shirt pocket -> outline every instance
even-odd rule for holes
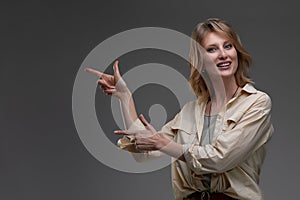
[[[222,129],[223,132],[230,130],[232,130],[237,124],[241,119],[244,114],[244,113],[240,111],[235,111],[237,112],[232,112],[234,113],[226,118],[225,117],[225,121]]]

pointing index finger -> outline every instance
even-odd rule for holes
[[[136,135],[136,132],[135,131],[123,130],[115,130],[114,133],[120,135]]]
[[[104,73],[98,71],[91,68],[85,68],[85,72],[86,72],[90,73],[99,77],[101,77]]]

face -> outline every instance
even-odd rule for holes
[[[215,32],[211,32],[204,38],[202,42],[202,46],[204,47],[206,53],[205,54],[210,61],[212,65],[213,65],[217,68],[215,68],[222,78],[230,78],[234,79],[234,75],[237,69],[238,65],[238,59],[237,52],[235,48],[231,42],[224,36],[220,34]],[[211,70],[207,69],[205,70],[209,71]]]

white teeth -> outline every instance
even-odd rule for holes
[[[228,63],[223,63],[217,65],[220,67],[225,67],[230,65],[230,62],[226,62]]]

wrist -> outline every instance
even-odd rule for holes
[[[165,138],[162,143],[163,144],[160,148],[159,150],[164,153],[177,159],[183,160],[183,161],[185,160],[183,154],[183,148],[182,144],[177,143],[172,140]]]
[[[130,100],[132,97],[132,95],[129,89],[127,87],[125,90],[120,93],[119,98],[120,101],[126,101],[126,102]]]
[[[159,139],[156,145],[157,150],[160,150],[166,147],[171,141],[168,139],[162,136],[159,136]]]

